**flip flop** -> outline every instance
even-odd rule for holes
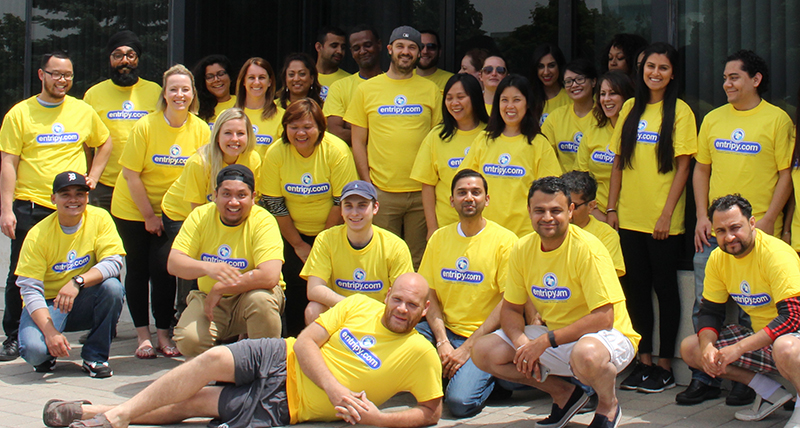
[[[160,346],[155,348],[156,352],[161,354],[168,358],[182,357],[182,353],[178,350],[176,346],[170,346],[160,347]]]
[[[136,349],[135,356],[140,359],[153,359],[157,358],[156,352],[152,346],[148,345]]]
[[[75,421],[69,425],[69,428],[114,428],[112,425],[104,415],[105,414],[99,414],[92,418],[87,420],[83,420]]]
[[[86,404],[93,404],[87,400],[82,400],[68,401],[56,399],[51,399],[45,404],[42,417],[45,425],[49,427],[66,427],[75,420],[80,420],[83,414],[81,405]]]

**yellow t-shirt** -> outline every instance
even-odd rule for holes
[[[308,259],[299,276],[306,280],[311,276],[315,276],[326,281],[327,286],[337,293],[346,297],[355,294],[364,294],[382,303],[387,292],[398,276],[414,271],[409,249],[404,241],[392,233],[373,225],[373,237],[367,246],[361,249],[354,249],[347,238],[347,225],[339,225],[321,232],[316,239]]]
[[[358,86],[356,93],[345,115],[344,120],[354,125],[369,129],[369,136],[367,149],[371,180],[376,187],[387,192],[412,192],[421,190],[420,183],[410,178],[411,169],[420,146],[425,137],[432,128],[442,120],[441,109],[441,91],[430,81],[414,74],[411,78],[400,80],[391,79],[384,74],[372,78]]]
[[[87,172],[87,165],[83,145],[98,147],[106,142],[110,133],[94,109],[83,101],[67,96],[59,106],[48,108],[41,105],[35,95],[13,106],[6,115],[0,128],[0,151],[19,157],[14,199],[29,201],[55,210],[50,200],[53,180],[57,174],[66,171]]]
[[[754,217],[759,221],[766,213],[773,196],[778,179],[778,172],[790,167],[794,142],[791,138],[793,131],[793,123],[790,117],[781,109],[763,100],[757,107],[746,111],[738,111],[729,103],[708,113],[704,119],[699,132],[696,158],[698,162],[712,165],[712,171],[709,183],[709,204],[715,199],[728,194],[739,193],[752,204]],[[784,217],[781,211],[775,223],[775,236],[780,236]]]
[[[459,169],[470,168],[483,174],[488,184],[490,201],[483,213],[484,217],[494,221],[521,237],[533,231],[527,209],[527,196],[530,186],[536,179],[547,176],[561,176],[561,169],[552,147],[542,134],[538,134],[530,144],[524,134],[509,138],[501,134],[496,140],[489,140],[485,133],[479,133]]]
[[[706,266],[703,295],[708,301],[716,303],[725,303],[729,296],[750,316],[754,331],[762,329],[778,316],[776,307],[777,303],[788,298],[800,296],[800,259],[795,251],[784,242],[757,229],[754,247],[748,255],[738,259],[718,248],[712,251]]]
[[[560,107],[567,105],[572,105],[573,103],[572,99],[568,97],[567,91],[562,87],[557,95],[551,99],[545,101],[543,109],[542,117],[540,119],[540,126],[543,126],[549,114],[553,112]]]
[[[486,112],[487,110],[487,115],[491,116],[491,113],[493,105],[491,104],[485,104]]]
[[[97,112],[103,122],[110,131],[113,145],[111,156],[103,172],[99,181],[106,186],[114,187],[121,168],[119,164],[119,160],[127,141],[131,129],[137,120],[156,110],[156,105],[160,96],[161,88],[158,84],[139,78],[136,84],[128,87],[117,86],[109,79],[89,88],[84,95],[84,101],[91,105]]]
[[[605,212],[607,208],[611,176],[615,154],[610,148],[611,139],[615,128],[608,122],[605,126],[601,128],[597,126],[596,121],[592,121],[592,123],[584,130],[584,134],[579,147],[575,162],[574,169],[581,171],[587,171],[592,173],[598,185],[596,199],[598,207],[601,211]]]
[[[620,244],[620,238],[618,232],[606,223],[589,216],[589,222],[583,229],[598,238],[603,244],[609,252],[614,264],[618,276],[621,277],[625,275],[626,271]]]
[[[423,141],[415,160],[410,177],[418,182],[435,187],[436,203],[435,210],[439,228],[458,221],[458,215],[450,204],[451,188],[452,180],[469,150],[471,145],[479,133],[483,131],[486,125],[481,122],[475,129],[468,131],[462,131],[456,130],[449,140],[442,140],[439,135],[444,125],[438,125],[432,129]]]
[[[433,82],[441,90],[439,91],[444,91],[447,81],[455,74],[437,67],[437,70],[432,74],[428,76],[421,76]],[[417,71],[417,75],[419,75],[418,70]]]
[[[150,203],[156,215],[160,215],[162,198],[171,185],[180,176],[189,157],[201,146],[209,141],[210,132],[206,123],[192,113],[181,127],[173,128],[167,123],[163,112],[157,111],[146,116],[137,122],[132,129],[128,143],[120,159],[120,165],[132,171],[139,172]],[[145,221],[132,198],[127,182],[120,171],[112,199],[111,211],[114,216],[128,221]]]
[[[425,402],[442,397],[441,363],[434,347],[421,335],[414,330],[404,334],[395,333],[384,327],[381,321],[385,305],[363,295],[358,294],[349,297],[321,315],[315,322],[330,334],[330,338],[320,349],[326,365],[333,375],[343,386],[352,391],[364,391],[372,402],[379,406],[397,393],[403,391],[410,392],[418,402]],[[293,348],[294,338],[287,340],[287,400],[292,424],[310,421],[337,421],[336,412],[326,393],[302,371]]]
[[[791,172],[792,176],[793,190],[793,196],[795,204],[795,208],[791,225],[791,245],[795,251],[800,252],[800,209],[796,209],[800,204],[800,166],[794,165]]]
[[[180,176],[170,187],[164,195],[161,205],[162,211],[168,218],[174,221],[184,221],[192,210],[191,203],[202,205],[213,201],[213,190],[216,186],[216,177],[210,177],[210,166],[206,164],[198,151],[189,158]],[[252,171],[257,183],[260,173],[261,159],[258,153],[254,151],[240,155],[235,163],[246,166]]]
[[[276,102],[277,111],[270,119],[263,120],[261,116],[262,110],[257,108],[257,110],[245,108],[244,110],[251,122],[256,138],[256,145],[255,149],[260,155],[263,161],[271,144],[282,137],[283,128],[281,123],[285,110]]]
[[[477,235],[470,237],[465,237],[458,233],[458,223],[439,228],[430,238],[418,272],[426,278],[431,289],[436,291],[441,307],[446,328],[463,337],[470,337],[486,320],[502,298],[506,283],[509,253],[518,239],[514,233],[487,219],[485,228]]]
[[[326,132],[311,156],[305,158],[291,145],[280,140],[269,149],[266,156],[259,184],[259,191],[264,195],[275,197],[284,197],[287,208],[295,226],[300,233],[309,236],[315,236],[323,230],[330,211],[333,206],[333,198],[341,196],[343,187],[348,183],[358,179],[352,154],[347,144],[334,135]]]
[[[623,170],[618,206],[619,227],[625,229],[646,233],[652,233],[665,205],[669,191],[676,174],[676,168],[666,174],[659,173],[656,149],[660,136],[663,102],[648,104],[639,121],[636,149],[633,155],[630,167]],[[676,102],[676,108],[673,138],[674,156],[693,155],[697,152],[697,138],[695,117],[690,107],[679,98]],[[631,98],[624,103],[612,138],[611,149],[614,153],[619,153],[623,126],[627,117],[633,106],[635,99]],[[685,188],[672,214],[669,235],[684,234]]]
[[[336,72],[329,74],[318,74],[318,78],[319,82],[322,86],[320,89],[320,98],[324,101],[326,101],[327,96],[329,93],[330,88],[333,83],[341,79],[351,76],[351,74],[340,68]]]
[[[608,304],[613,304],[614,316],[613,328],[625,335],[636,349],[641,336],[633,330],[626,307],[625,298],[614,268],[614,264],[605,246],[593,235],[571,224],[566,239],[557,249],[545,253],[541,248],[541,240],[538,234],[533,233],[519,240],[511,252],[508,277],[504,298],[511,303],[522,305],[530,298],[548,328],[554,330],[571,325],[594,310]]]
[[[584,137],[584,132],[595,123],[595,119],[591,112],[583,117],[578,117],[574,111],[572,103],[560,107],[551,112],[547,120],[542,126],[542,132],[549,141],[558,157],[563,172],[568,172],[574,169],[575,160],[580,146]]]
[[[213,117],[209,119],[208,124],[209,124],[209,128],[213,130],[213,127],[217,117],[226,109],[234,107],[237,99],[235,95],[231,95],[231,98],[227,101],[220,103],[218,102],[215,108],[215,112]]]
[[[173,243],[172,248],[180,251],[197,260],[216,263],[226,263],[244,273],[256,268],[262,263],[272,260],[279,260],[283,263],[283,242],[277,222],[271,214],[259,206],[254,205],[246,219],[237,226],[226,226],[220,219],[216,204],[207,204],[193,210],[185,221]],[[208,276],[204,276],[198,279],[198,289],[204,293],[209,293],[216,281]]]
[[[359,85],[367,80],[362,77],[358,72],[345,78],[338,80],[330,85],[327,97],[323,106],[323,112],[326,117],[333,116],[344,117],[348,107],[352,99],[355,95],[356,90]]]
[[[63,232],[59,222],[57,213],[53,213],[34,226],[25,238],[15,274],[44,282],[44,299],[54,299],[62,287],[75,276],[85,274],[102,259],[115,255],[125,256],[125,251],[123,245],[111,216],[104,209],[87,205],[77,232],[69,235]]]

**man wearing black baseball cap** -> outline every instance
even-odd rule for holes
[[[198,290],[191,291],[187,299],[187,306],[174,330],[174,339],[180,352],[187,357],[194,357],[217,344],[221,340],[247,333],[250,338],[281,337],[281,315],[285,301],[281,276],[283,260],[283,243],[277,221],[264,209],[254,204],[254,174],[246,166],[235,164],[223,168],[217,176],[214,203],[197,207],[187,218],[174,241],[168,262],[169,273],[187,280],[198,279]]]
[[[21,356],[39,372],[50,372],[55,366],[57,357],[69,357],[70,343],[61,332],[67,331],[90,330],[81,352],[84,371],[97,378],[110,377],[113,373],[108,363],[111,342],[122,308],[124,290],[118,278],[125,251],[110,214],[102,209],[87,205],[90,188],[83,174],[71,170],[57,175],[54,181],[51,199],[57,211],[34,226],[25,237],[16,271],[17,280],[25,305],[20,321],[19,344]]]

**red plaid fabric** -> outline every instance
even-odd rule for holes
[[[757,350],[744,353],[738,360],[734,361],[731,365],[742,368],[746,370],[758,373],[777,373],[778,371],[772,356],[772,344]],[[750,328],[739,325],[732,324],[723,328],[714,347],[718,349],[732,345],[755,333]]]

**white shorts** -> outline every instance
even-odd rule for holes
[[[629,339],[616,329],[610,329],[584,335],[580,338],[591,337],[597,339],[605,346],[609,353],[611,363],[614,364],[618,373],[625,369],[635,357],[635,351],[633,345]],[[557,348],[547,348],[540,358],[540,363],[550,369],[550,374],[561,376],[574,376],[569,363],[572,350],[576,342],[560,344]],[[547,334],[548,330],[545,326],[535,325],[527,325],[524,331],[527,337],[532,340],[542,335]],[[511,347],[516,348],[503,330],[499,329],[493,333],[500,337]]]

